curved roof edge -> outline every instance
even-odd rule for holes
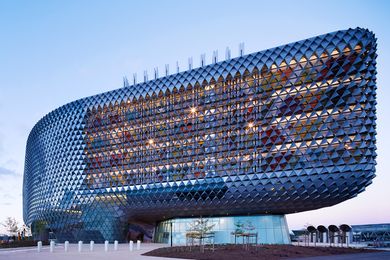
[[[127,99],[151,96],[154,94],[158,95],[161,91],[165,92],[169,90],[171,93],[176,87],[177,91],[181,86],[185,87],[190,86],[208,84],[213,81],[217,81],[221,78],[224,80],[230,77],[242,76],[247,71],[251,72],[256,68],[265,66],[269,67],[274,63],[280,63],[284,60],[288,62],[294,57],[300,60],[299,53],[307,53],[322,52],[327,49],[330,43],[342,47],[348,44],[355,45],[363,40],[368,40],[376,41],[375,35],[372,31],[358,27],[354,29],[341,30],[316,36],[295,42],[290,43],[253,53],[212,64],[177,73],[141,83],[108,91],[79,99],[61,106],[45,115],[35,124],[30,133],[28,139],[33,135],[39,124],[50,124],[49,118],[59,116],[73,106],[73,111],[77,108],[86,108],[92,104],[101,103],[112,101],[113,95],[119,94],[123,99]],[[119,98],[118,103],[122,102]]]

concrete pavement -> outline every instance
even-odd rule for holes
[[[62,244],[56,245],[53,253],[51,253],[48,246],[44,246],[41,252],[39,254],[36,247],[4,249],[0,249],[0,259],[15,260],[49,260],[53,259],[58,260],[98,260],[102,259],[115,260],[129,259],[142,260],[171,260],[175,258],[166,258],[146,256],[142,256],[143,253],[159,248],[169,246],[165,244],[160,244],[147,243],[141,244],[141,248],[138,252],[134,243],[134,250],[130,253],[128,244],[119,244],[117,251],[114,251],[114,245],[110,243],[108,252],[104,252],[104,244],[95,244],[93,253],[90,251],[89,244],[84,244],[82,252],[78,253],[78,244],[70,244],[67,252],[64,251],[64,245]]]

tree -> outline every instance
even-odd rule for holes
[[[205,219],[201,217],[200,218],[195,220],[191,223],[190,224],[189,231],[192,232],[196,233],[199,237],[203,237],[203,236],[211,231],[215,225],[216,224],[209,224],[209,219]]]
[[[22,238],[25,239],[27,237],[31,236],[31,231],[30,227],[24,224],[23,224],[21,228],[20,229]]]
[[[199,241],[200,248],[201,252],[204,252],[204,242],[203,244],[204,239],[210,236],[211,234],[212,238],[214,236],[212,230],[214,228],[215,224],[209,224],[209,219],[205,219],[201,217],[199,219],[195,219],[192,223],[189,224],[189,228],[186,235],[187,239],[191,239],[192,243],[194,239],[198,239]]]
[[[256,229],[256,228],[252,223],[252,222],[248,220],[245,222],[240,221],[242,220],[238,220],[238,221],[234,223],[235,227],[236,227],[234,232],[233,234],[239,235],[252,232],[252,231]]]
[[[243,245],[244,244],[246,249],[248,250],[248,246],[250,243],[251,241],[249,240],[254,238],[255,240],[256,245],[257,243],[257,232],[254,232],[256,228],[252,223],[250,220],[248,220],[244,222],[240,220],[238,220],[238,221],[234,223],[235,227],[235,231],[231,233],[231,234],[235,236],[235,243],[237,243],[237,239],[238,237],[242,237],[243,241]]]
[[[15,218],[9,217],[7,217],[5,221],[2,224],[10,234],[11,235],[16,235],[16,234],[18,231],[19,230],[18,223]]]

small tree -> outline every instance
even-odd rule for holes
[[[244,232],[244,223],[242,221],[238,220],[238,221],[234,223],[235,227],[235,230],[233,234],[237,235],[245,233]]]
[[[208,225],[210,224],[208,224],[209,220],[210,219],[205,219],[201,217],[200,218],[195,220],[191,223],[189,224],[190,226],[189,231],[195,232],[201,236],[211,231],[215,225],[215,224]]]
[[[194,239],[199,239],[200,247],[201,252],[205,252],[204,251],[203,241],[207,234],[211,232],[215,225],[216,224],[209,224],[209,219],[205,219],[201,217],[200,218],[195,220],[191,223],[188,225],[190,226],[186,235],[188,239],[189,238]]]
[[[248,220],[244,225],[244,229],[249,233],[254,232],[252,231],[256,229],[256,228],[252,223],[252,222]]]
[[[30,227],[24,224],[23,225],[20,230],[23,240],[24,239],[29,238],[27,237],[31,236],[31,231]]]
[[[238,220],[238,221],[234,223],[235,227],[235,232],[232,234],[241,235],[245,233],[249,233],[256,229],[256,228],[252,223],[252,222],[248,220],[245,222],[240,221],[242,220]]]
[[[255,242],[257,245],[257,232],[254,232],[256,228],[252,223],[250,220],[248,220],[244,222],[240,220],[238,220],[238,221],[234,223],[235,227],[235,231],[231,233],[231,234],[235,236],[235,243],[237,243],[237,239],[238,237],[242,237],[243,238],[243,244],[244,244],[246,249],[248,249],[248,244],[250,244],[250,239],[251,237],[255,237],[256,238]],[[246,237],[246,240],[244,240],[245,239]]]
[[[11,235],[16,235],[19,229],[18,227],[18,223],[15,218],[9,217],[7,217],[5,221],[2,224],[6,229],[9,233]]]

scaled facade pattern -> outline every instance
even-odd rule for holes
[[[35,231],[45,229],[55,233],[59,240],[76,240],[92,238],[96,241],[105,240],[124,240],[128,235],[131,223],[142,223],[135,228],[149,240],[154,235],[142,230],[144,226],[175,217],[263,214],[284,214],[315,209],[333,205],[353,197],[364,190],[375,175],[376,40],[373,33],[365,29],[358,28],[335,32],[198,68],[78,100],[58,108],[41,119],[33,128],[27,142],[23,193],[25,222],[32,225]]]

